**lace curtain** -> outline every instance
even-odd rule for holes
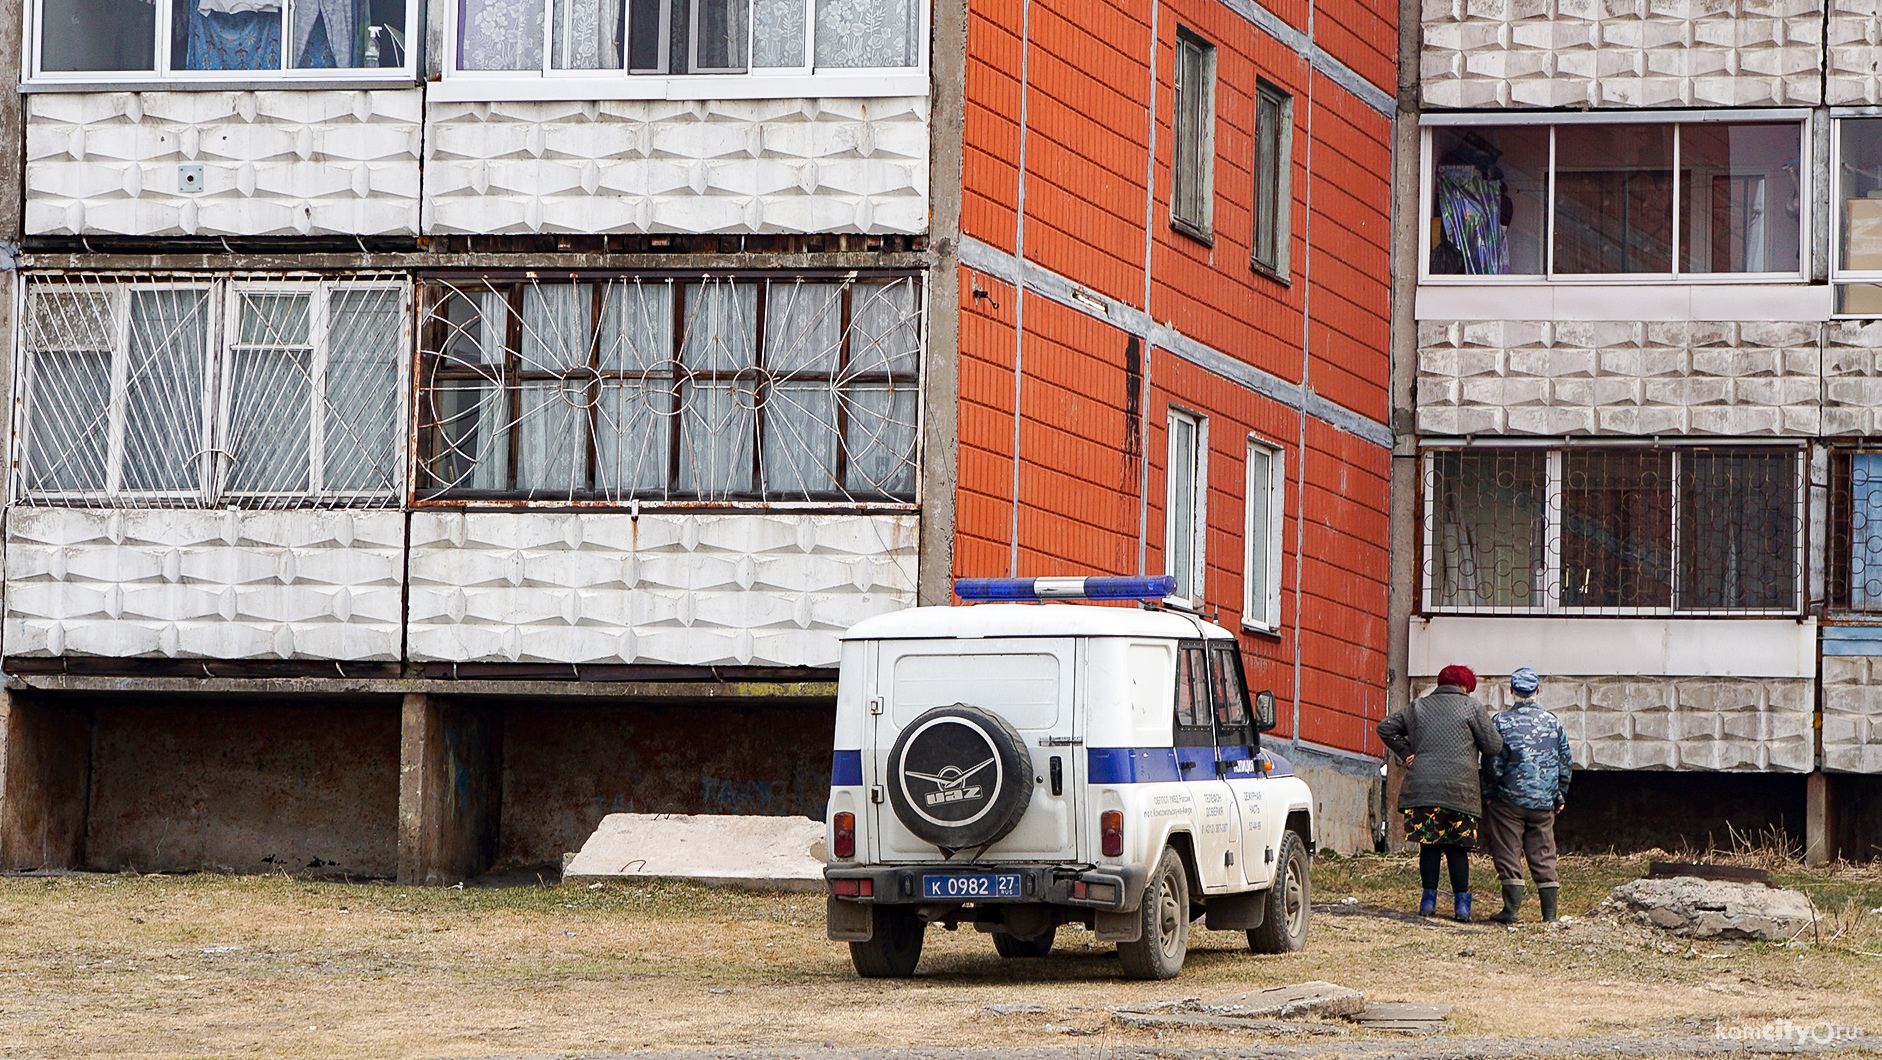
[[[756,68],[799,68],[806,64],[805,44],[807,17],[805,0],[751,0],[752,40],[751,67]]]
[[[459,0],[459,19],[460,31],[458,66],[464,70],[502,71],[540,70],[542,65],[543,9],[540,0]]]
[[[815,65],[821,68],[863,68],[912,66],[916,64],[918,34],[916,23],[920,8],[919,0],[816,0]]]
[[[673,291],[667,282],[612,284],[605,290],[598,349],[600,367],[603,372],[641,373],[603,380],[596,412],[596,489],[624,493],[661,489],[667,480],[677,385],[672,359]]]
[[[691,376],[680,388],[680,399],[686,411],[682,417],[679,460],[679,490],[706,496],[752,491],[752,449],[756,415],[756,372],[750,371],[756,351],[756,319],[758,287],[754,285],[719,282],[687,286],[685,302],[686,327],[681,357]],[[700,378],[709,373],[717,378]]]
[[[551,66],[557,69],[618,69],[622,67],[623,49],[622,44],[623,0],[552,0]]]

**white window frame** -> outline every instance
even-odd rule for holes
[[[672,99],[681,100],[926,96],[931,92],[930,75],[932,0],[919,0],[915,31],[916,65],[903,67],[863,68],[815,68],[816,0],[805,0],[805,34],[803,62],[799,67],[749,67],[743,71],[688,74],[633,73],[626,69],[592,70],[556,69],[551,67],[552,0],[542,0],[544,27],[541,69],[522,71],[459,70],[460,31],[458,2],[445,4],[444,76],[427,87],[427,99],[445,102]],[[662,40],[662,53],[670,63],[669,40]],[[755,15],[756,3],[747,12]],[[696,6],[688,14],[696,18]]]
[[[1777,272],[1689,273],[1678,271],[1681,181],[1673,180],[1673,273],[1629,273],[1619,274],[1555,273],[1554,268],[1554,188],[1556,128],[1580,124],[1616,125],[1621,124],[1678,125],[1718,123],[1797,124],[1800,161],[1810,157],[1811,111],[1798,108],[1774,108],[1769,110],[1655,111],[1626,112],[1456,113],[1429,114],[1421,117],[1418,283],[1439,286],[1534,285],[1580,286],[1808,283],[1812,241],[1814,191],[1810,166],[1799,164],[1799,264],[1797,269]],[[1549,181],[1551,203],[1545,214],[1545,261],[1542,273],[1499,275],[1435,275],[1430,272],[1431,236],[1435,181],[1434,130],[1441,127],[1480,127],[1520,125],[1548,127],[1550,148]],[[1675,127],[1672,161],[1673,173],[1679,173],[1681,140]]]
[[[1811,461],[1804,445],[1790,445],[1775,439],[1720,440],[1656,446],[1618,445],[1607,447],[1671,452],[1672,511],[1669,551],[1673,557],[1671,603],[1665,607],[1597,607],[1562,604],[1558,589],[1562,579],[1563,488],[1563,455],[1569,450],[1555,443],[1526,444],[1501,440],[1476,447],[1467,443],[1425,445],[1420,455],[1421,507],[1419,594],[1421,612],[1428,615],[1451,615],[1631,617],[1652,616],[1711,618],[1746,616],[1786,617],[1804,614],[1808,608],[1808,490]],[[1786,609],[1683,609],[1678,607],[1683,569],[1678,562],[1683,521],[1679,511],[1684,450],[1722,448],[1795,449],[1793,508],[1794,605]],[[1482,607],[1442,604],[1436,599],[1433,558],[1438,551],[1439,516],[1434,489],[1436,457],[1438,453],[1467,451],[1473,449],[1546,449],[1544,519],[1544,588],[1541,605]],[[1602,448],[1584,444],[1576,449]]]
[[[31,488],[30,418],[38,411],[34,395],[36,358],[24,341],[25,314],[31,310],[26,284],[20,284],[15,316],[16,376],[24,381],[20,426],[15,432],[15,481],[12,495],[30,503],[77,506],[131,502],[156,503],[277,507],[331,504],[396,502],[404,496],[408,437],[411,330],[412,286],[397,279],[372,280],[266,279],[246,276],[180,280],[109,280],[114,325],[106,420],[108,433],[106,487],[102,490],[40,490]],[[314,293],[308,317],[315,388],[310,401],[310,488],[292,491],[236,491],[229,489],[231,456],[223,447],[230,430],[233,360],[230,354],[239,337],[240,292],[268,294]],[[136,490],[123,488],[129,356],[129,304],[134,291],[206,290],[207,339],[203,368],[205,392],[200,399],[196,488],[184,491]],[[394,425],[396,482],[393,488],[378,490],[326,490],[323,486],[325,447],[324,376],[330,356],[327,328],[328,306],[334,293],[390,290],[400,293],[397,420]]]
[[[1178,579],[1176,600],[1194,609],[1202,608],[1206,594],[1206,545],[1208,533],[1208,417],[1171,405],[1166,423],[1167,451],[1165,474],[1165,511],[1164,570]],[[1188,463],[1192,472],[1191,495],[1189,502],[1190,526],[1179,526],[1175,470],[1180,460]],[[1171,570],[1171,544],[1183,537],[1190,541],[1189,569],[1182,571]],[[1187,454],[1179,450],[1177,424],[1186,424],[1191,428],[1192,448]],[[1186,575],[1190,592],[1184,594]]]
[[[299,69],[289,66],[286,1],[283,7],[282,68],[243,70],[198,70],[174,68],[171,44],[175,7],[195,0],[152,0],[155,20],[153,70],[44,71],[42,65],[43,0],[28,0],[25,7],[23,89],[105,90],[137,84],[175,88],[227,89],[231,86],[278,82],[282,88],[332,83],[392,86],[417,84],[416,58],[424,33],[419,16],[421,0],[407,0],[404,33],[404,63],[397,67],[344,67]]]
[[[1242,625],[1247,629],[1267,633],[1279,633],[1281,624],[1281,587],[1285,516],[1286,475],[1284,450],[1251,434],[1247,444],[1248,459],[1245,466],[1244,563]],[[1264,591],[1257,596],[1247,574],[1255,570],[1262,570]],[[1266,460],[1266,476],[1257,473],[1257,457]],[[1253,500],[1259,495],[1266,499],[1260,512]]]
[[[1206,243],[1213,243],[1213,219],[1215,151],[1217,49],[1214,43],[1184,27],[1179,27],[1176,36],[1172,100],[1170,212],[1170,225],[1186,235]],[[1192,91],[1199,91],[1197,130],[1200,140],[1196,147],[1200,171],[1190,176],[1198,185],[1198,218],[1185,217],[1179,211],[1178,185],[1182,175],[1183,151],[1183,113]],[[1201,86],[1186,86],[1183,82],[1184,63],[1182,53],[1185,46],[1198,50],[1203,70]]]

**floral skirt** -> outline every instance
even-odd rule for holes
[[[1427,806],[1402,809],[1407,839],[1422,844],[1451,845],[1474,850],[1478,841],[1478,817],[1439,807]]]

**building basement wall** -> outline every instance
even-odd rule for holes
[[[505,710],[500,861],[513,864],[559,863],[562,854],[577,850],[608,813],[709,813],[824,817],[829,785],[835,703],[819,700],[766,703],[678,703],[656,706],[571,706],[519,703]]]
[[[397,835],[399,716],[391,702],[310,705],[306,700],[85,697],[78,708],[92,719],[90,790],[82,867],[101,870],[329,873],[374,877],[389,877],[397,870]]]

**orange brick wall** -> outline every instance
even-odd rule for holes
[[[1219,351],[1382,424],[1388,413],[1390,120],[1216,0],[970,0],[962,234],[1057,274]],[[1206,603],[1225,627],[1240,629],[1246,445],[1251,434],[1285,454],[1287,478],[1280,634],[1243,633],[1251,681],[1281,698],[1281,734],[1290,735],[1297,702],[1303,740],[1376,755],[1385,684],[1389,450],[1148,344],[1121,322],[962,267],[956,304],[961,317],[956,576],[1158,572],[1162,569],[1165,426],[1171,404],[1209,417]],[[1174,48],[1179,25],[1213,42],[1217,50],[1213,241],[1205,245],[1169,226]],[[1294,95],[1289,283],[1250,269],[1256,77]],[[1311,6],[1315,42],[1388,95],[1393,91],[1396,4],[1343,0]],[[1311,20],[1306,1],[1268,0],[1266,8],[1303,33]]]

